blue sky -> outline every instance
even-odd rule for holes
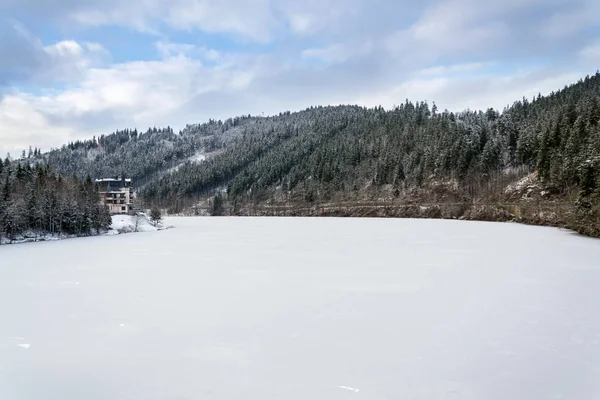
[[[133,3],[116,0],[0,0],[0,149],[0,155],[8,151],[15,155],[31,144],[47,150],[73,140],[109,133],[114,129],[169,125],[177,129],[192,123],[244,114],[270,114],[320,105],[353,103],[391,107],[408,99],[434,102],[443,110],[502,108],[515,100],[551,92],[594,72],[600,65],[600,3],[596,0],[508,0],[502,1],[456,0],[423,1],[387,0],[171,0],[139,0]]]

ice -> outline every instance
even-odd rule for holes
[[[196,218],[168,218],[164,223],[176,229],[133,234],[0,246],[0,399],[20,400],[191,399],[370,399],[564,399],[595,400],[600,392],[600,242],[560,229],[508,224],[434,220],[291,218]]]

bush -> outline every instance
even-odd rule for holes
[[[159,224],[162,219],[162,215],[160,210],[156,207],[154,207],[151,209],[150,218],[152,223],[156,226]]]

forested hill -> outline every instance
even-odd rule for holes
[[[226,187],[230,198],[258,201],[270,198],[276,189],[286,192],[301,193],[311,200],[319,193],[331,197],[341,193],[359,190],[369,186],[395,185],[400,188],[421,186],[432,180],[452,180],[465,187],[507,171],[539,171],[539,180],[560,190],[583,184],[585,191],[595,191],[600,164],[600,73],[546,97],[539,96],[532,101],[522,99],[500,113],[493,110],[456,113],[442,112],[424,103],[405,103],[392,110],[344,106],[312,109],[275,118],[259,119],[220,154],[201,164],[188,163],[174,172],[150,184],[144,192],[147,199],[167,204],[177,197],[195,195],[217,187]]]
[[[294,113],[287,112],[271,117],[244,117],[189,126],[177,134],[170,129],[150,129],[145,132],[125,130],[90,141],[76,142],[40,156],[61,173],[98,176],[130,175],[136,180],[146,202],[161,205],[179,211],[219,192],[223,194],[229,212],[235,212],[249,204],[309,204],[370,199],[407,198],[423,202],[436,202],[439,190],[432,197],[430,188],[445,188],[444,195],[454,201],[505,201],[518,180],[528,176],[530,189],[537,188],[542,200],[569,201],[593,209],[596,201],[600,163],[600,74],[596,74],[547,96],[519,100],[501,112],[492,109],[454,113],[438,110],[435,104],[406,102],[391,110],[353,106],[317,107]],[[512,201],[523,200],[513,196]]]
[[[201,161],[205,154],[210,154],[226,146],[231,140],[242,132],[242,127],[253,124],[254,119],[246,117],[238,117],[224,122],[212,120],[205,124],[188,126],[177,134],[170,128],[149,128],[144,132],[140,132],[136,129],[127,129],[88,140],[72,142],[50,152],[42,154],[30,149],[28,153],[24,151],[22,157],[28,161],[41,161],[49,165],[59,173],[66,176],[76,175],[82,177],[90,176],[94,178],[104,177],[125,176],[133,177],[136,185],[140,186],[174,168],[185,161]]]

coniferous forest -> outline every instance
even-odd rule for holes
[[[37,234],[49,234],[85,235],[96,234],[109,227],[111,220],[106,208],[99,204],[99,196],[96,186],[89,177],[84,180],[75,177],[68,179],[64,179],[52,171],[48,166],[39,163],[33,166],[30,164],[12,163],[8,160],[0,160],[0,235],[12,239],[27,231]]]
[[[351,106],[312,107],[299,112],[285,112],[269,117],[242,116],[226,120],[188,125],[177,134],[170,128],[128,129],[88,140],[74,142],[44,154],[35,151],[23,156],[21,163],[47,165],[61,175],[83,177],[130,176],[145,207],[159,206],[171,212],[250,215],[327,215],[436,217],[516,221],[569,227],[590,235],[600,235],[600,72],[548,95],[518,100],[501,111],[482,106],[482,111],[451,112],[439,110],[435,103],[405,101],[392,109]],[[17,171],[10,174],[15,191],[39,190],[33,185],[39,170],[33,169],[29,178],[17,178]],[[32,223],[27,204],[23,204],[28,225]],[[73,181],[62,186],[73,188],[86,183]],[[68,222],[69,229],[82,226]]]

